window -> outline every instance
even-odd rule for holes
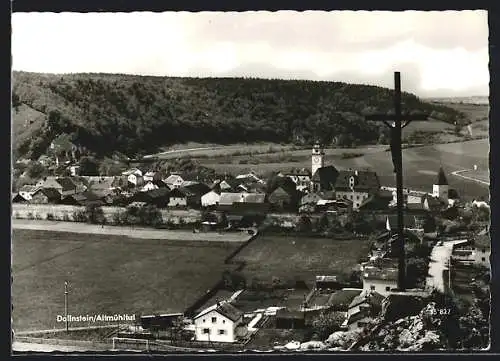
[[[212,317],[211,319],[212,323],[216,323],[216,317]]]
[[[482,250],[482,253],[485,253],[486,251],[484,247]]]
[[[226,330],[220,329],[218,333],[220,335],[225,335],[226,334]]]
[[[482,261],[485,262],[485,257],[482,257]]]
[[[210,334],[210,329],[208,328],[204,328],[203,330],[203,334]]]
[[[375,286],[373,285],[371,285],[370,288],[370,290],[375,290]]]
[[[386,286],[385,289],[386,291],[390,291],[390,287],[388,286]]]
[[[356,195],[356,200],[360,200],[360,196],[358,195]]]
[[[224,320],[222,320],[222,323],[225,324],[227,322]]]
[[[203,324],[205,321],[205,319],[202,319]]]

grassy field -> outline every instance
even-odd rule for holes
[[[217,282],[226,267],[222,261],[238,245],[195,242],[180,242],[136,239],[117,236],[74,234],[46,231],[14,230],[12,241],[12,276],[13,328],[17,331],[56,328],[62,328],[64,324],[56,322],[56,316],[64,314],[64,281],[68,280],[70,284],[69,311],[70,315],[103,314],[147,314],[163,312],[181,312]],[[75,324],[74,326],[88,326],[85,324]]]
[[[277,277],[283,281],[288,280],[303,279],[310,287],[314,281],[316,275],[336,274],[345,272],[349,274],[351,270],[358,262],[359,258],[368,254],[369,246],[369,241],[351,240],[335,240],[320,238],[293,237],[262,235],[235,257],[234,262],[244,261],[246,265],[242,271],[249,280],[255,278],[271,282],[272,277]]]
[[[488,182],[490,182],[490,173],[488,169],[484,169],[486,170],[472,170],[460,173],[461,175],[477,179],[481,181]]]
[[[489,191],[487,186],[457,177],[453,177],[450,173],[457,170],[472,169],[475,163],[481,169],[488,169],[489,145],[489,139],[483,139],[464,142],[443,144],[403,149],[404,181],[406,187],[426,191],[432,191],[432,185],[435,181],[439,167],[443,166],[448,175],[450,186],[466,197],[472,197],[486,196]],[[369,169],[376,170],[383,185],[395,186],[395,177],[390,153],[385,151],[386,146],[376,147],[354,149],[350,151],[364,154],[363,156],[354,158],[344,158],[334,155],[340,152],[349,152],[344,149],[326,150],[325,165],[333,165],[339,169]],[[276,162],[268,163],[264,162],[258,165],[214,162],[208,159],[200,160],[201,164],[211,167],[220,172],[226,172],[236,174],[252,170],[262,173],[280,170],[285,170],[295,167],[311,167],[309,150],[296,151],[286,152],[287,155],[299,155],[303,156],[302,160],[293,162]]]

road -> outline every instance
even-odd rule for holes
[[[473,170],[471,169],[462,169],[464,170],[455,171],[451,173],[454,176],[460,177],[464,179],[472,181],[489,186],[490,184],[491,183],[481,180],[471,177],[461,174],[461,173]]]
[[[171,150],[153,154],[146,155],[142,158],[146,159],[170,154],[170,155],[178,153],[184,153],[193,151],[208,150],[212,150],[224,148],[221,146],[214,146],[212,147],[203,147],[193,148],[183,149]]]
[[[199,241],[222,242],[245,242],[251,237],[248,233],[242,232],[221,233],[215,232],[205,232],[195,233],[189,230],[177,230],[155,229],[137,227],[119,226],[113,226],[107,225],[103,226],[76,222],[69,222],[34,220],[12,219],[12,229],[41,230],[72,233],[96,234],[124,236],[132,238],[179,241]]]
[[[453,245],[466,242],[468,240],[457,240],[455,241],[449,241],[445,242],[441,245],[437,244],[432,250],[430,258],[428,274],[426,281],[426,287],[429,289],[436,289],[439,291],[444,293],[445,289],[445,281],[443,277],[443,272],[449,268],[448,263],[452,253],[453,249]]]

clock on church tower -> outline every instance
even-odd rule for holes
[[[312,157],[311,159],[312,163],[311,170],[313,176],[317,170],[318,169],[323,167],[324,159],[324,152],[320,144],[316,143],[313,147],[312,152]]]

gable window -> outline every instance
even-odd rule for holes
[[[225,324],[227,322],[224,320],[222,320],[222,323]]]
[[[212,323],[216,323],[216,317],[212,317],[211,319]]]
[[[203,334],[210,334],[210,329],[208,328],[204,328],[203,330]]]
[[[218,332],[219,335],[225,335],[226,334],[226,330],[220,329]]]
[[[205,319],[202,319],[203,324],[205,321]]]

